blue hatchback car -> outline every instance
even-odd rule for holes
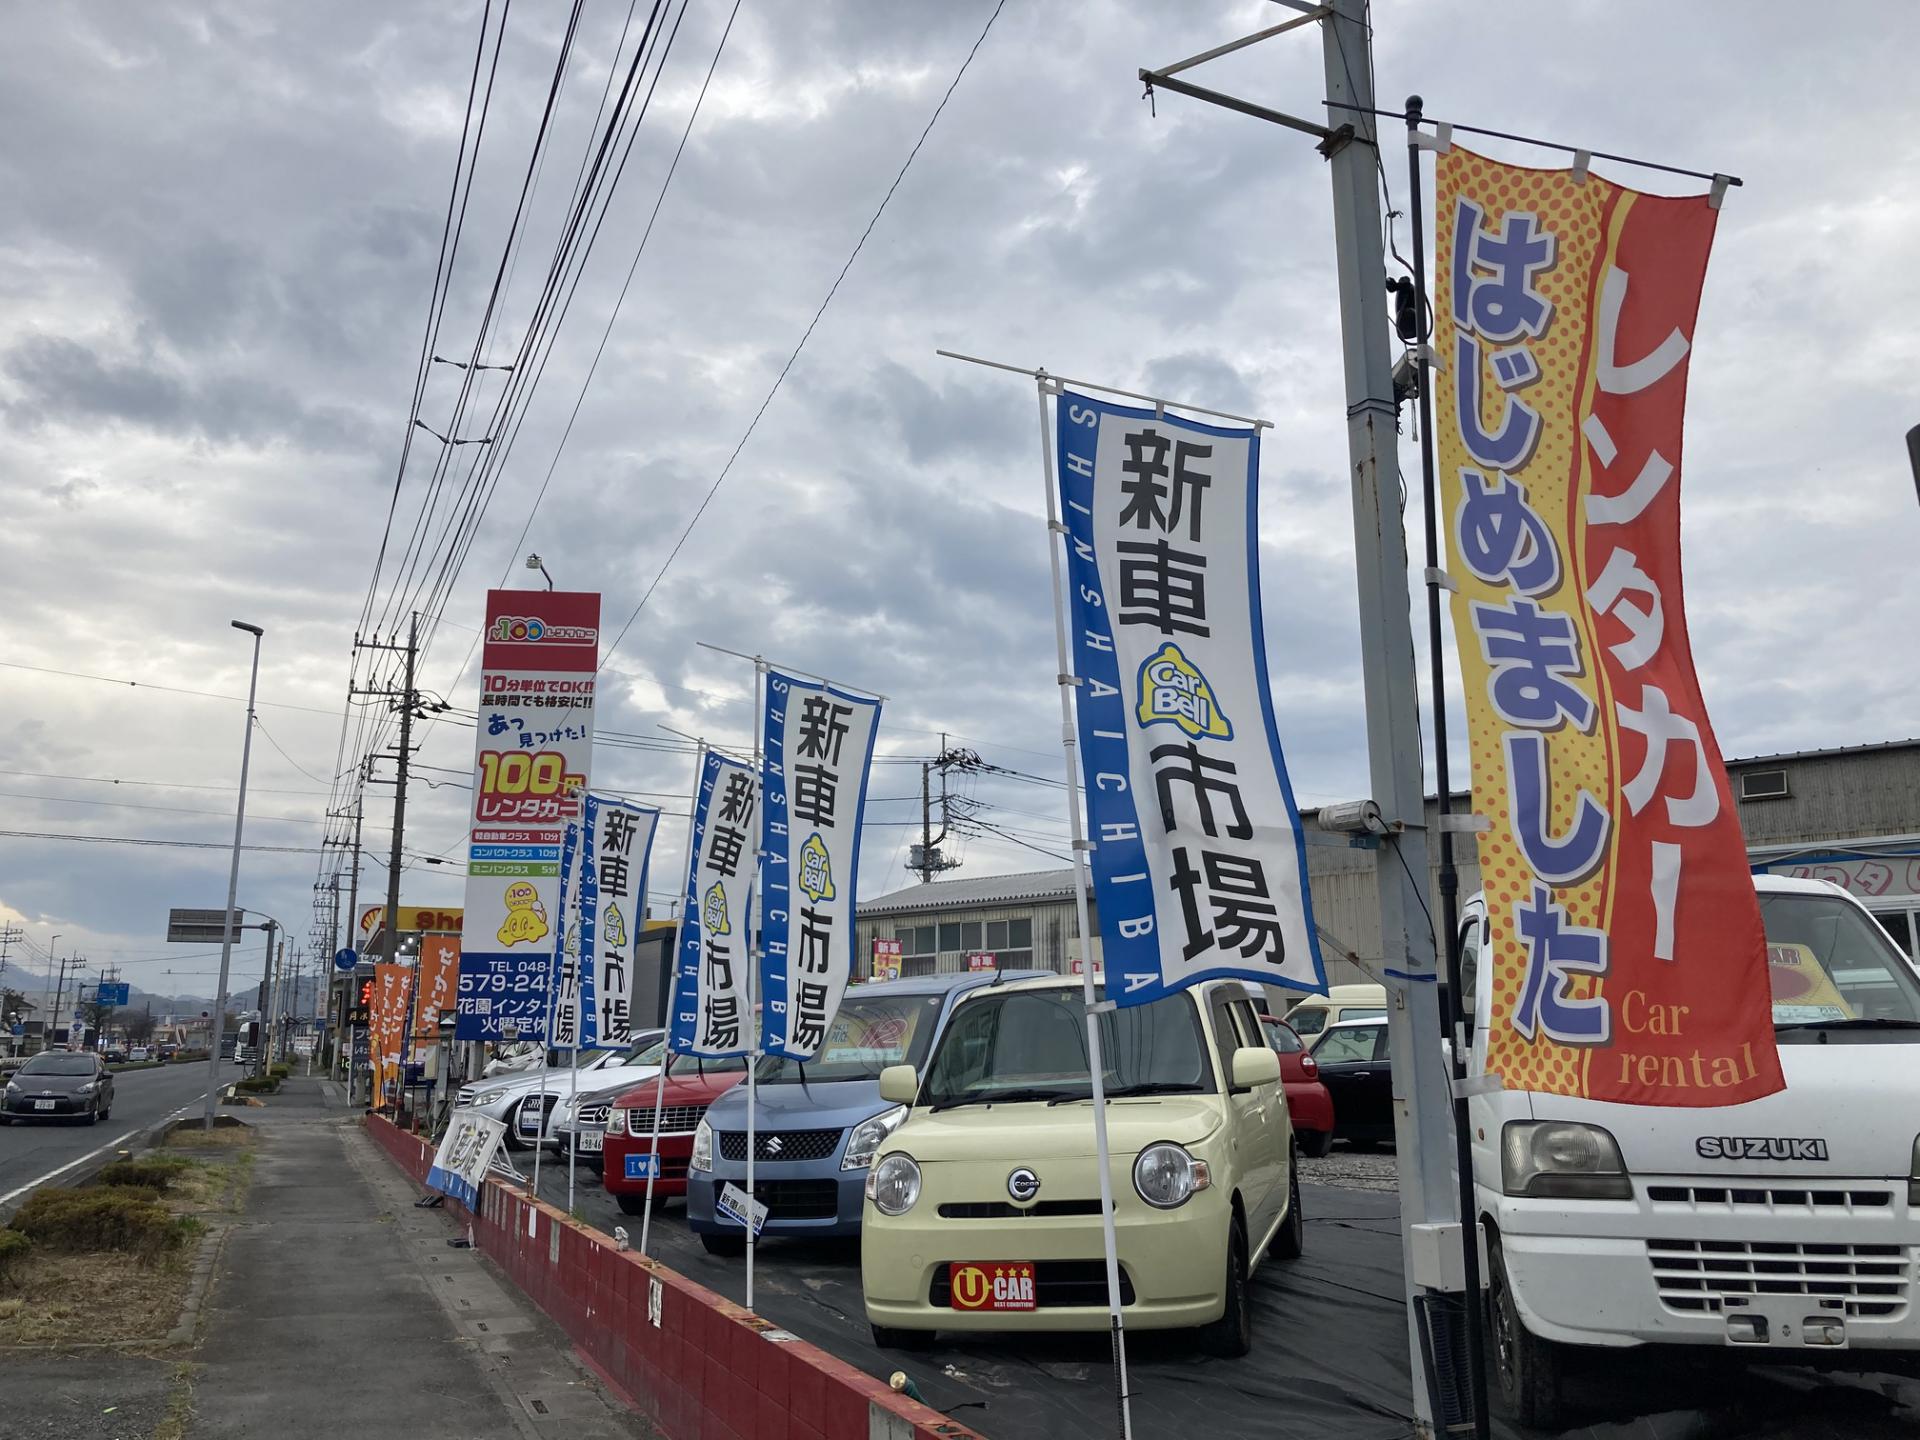
[[[957,997],[979,987],[1047,972],[1020,970],[957,973],[849,987],[826,1039],[813,1060],[763,1057],[756,1074],[755,1171],[753,1193],[769,1210],[762,1237],[858,1237],[868,1168],[881,1142],[906,1119],[907,1109],[881,1100],[877,1080],[882,1069],[899,1063],[922,1067]],[[689,1168],[687,1215],[691,1227],[711,1254],[736,1254],[744,1251],[745,1227],[715,1209],[717,1191],[727,1182],[747,1188],[747,1089],[740,1084],[713,1102],[696,1131]]]

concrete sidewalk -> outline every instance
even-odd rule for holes
[[[479,1253],[447,1245],[459,1232],[441,1211],[412,1208],[419,1194],[364,1138],[338,1084],[296,1078],[262,1108],[243,1112],[263,1138],[244,1212],[229,1234],[202,1323],[187,1436],[192,1440],[271,1436],[283,1440],[335,1440],[344,1435],[405,1435],[411,1440],[549,1440],[648,1440],[654,1433],[583,1372],[562,1333],[497,1280]]]

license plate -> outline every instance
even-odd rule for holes
[[[583,1132],[580,1137],[580,1149],[586,1153],[598,1153],[603,1150],[604,1136],[599,1132]]]
[[[34,1107],[36,1110],[51,1111],[56,1108],[56,1101],[49,1099],[41,1099],[35,1101]]]
[[[1034,1262],[957,1262],[950,1267],[950,1300],[952,1308],[959,1311],[1031,1311],[1037,1308]]]

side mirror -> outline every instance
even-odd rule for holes
[[[911,1106],[916,1098],[919,1086],[917,1072],[912,1065],[895,1065],[884,1068],[879,1074],[878,1083],[881,1098],[889,1103]]]
[[[1231,1083],[1234,1090],[1244,1090],[1280,1081],[1281,1073],[1278,1054],[1270,1048],[1243,1047],[1234,1051],[1231,1070]]]

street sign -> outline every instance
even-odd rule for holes
[[[130,1003],[130,982],[106,983],[102,982],[96,988],[96,1003],[100,1005],[125,1006]]]
[[[167,943],[221,944],[225,937],[225,912],[219,909],[194,909],[172,908],[169,912]],[[230,914],[236,941],[243,926],[244,911],[236,909]]]
[[[344,972],[350,972],[355,968],[358,958],[356,951],[350,946],[337,951],[332,959],[336,968]]]

